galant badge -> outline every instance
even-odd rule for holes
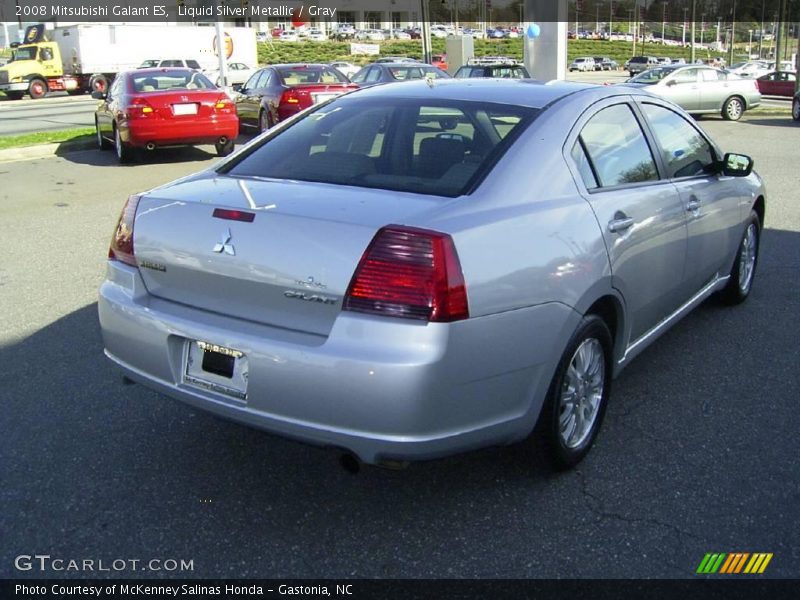
[[[214,245],[213,251],[217,253],[223,253],[230,255],[235,255],[235,249],[233,245],[229,243],[231,239],[232,235],[229,229],[223,234],[221,242]]]

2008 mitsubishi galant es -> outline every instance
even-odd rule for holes
[[[131,378],[200,409],[285,436],[347,451],[370,464],[393,464],[522,440],[534,432],[557,467],[573,466],[589,451],[606,409],[612,377],[657,337],[713,292],[732,304],[743,301],[751,292],[765,210],[765,190],[747,155],[724,155],[679,107],[638,89],[524,81],[455,80],[407,82],[357,91],[311,108],[298,118],[279,125],[210,169],[128,199],[113,237],[98,306],[106,353]]]

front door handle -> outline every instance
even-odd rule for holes
[[[619,233],[624,231],[630,228],[634,223],[634,219],[619,214],[618,212],[616,216],[615,214],[615,219],[611,220],[608,224],[608,230],[613,233]]]
[[[689,212],[696,213],[700,208],[700,202],[696,198],[692,198],[687,202],[686,206],[686,210]]]

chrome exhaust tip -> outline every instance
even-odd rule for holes
[[[152,151],[154,150],[156,146],[155,143],[152,142],[148,142],[145,147],[147,151]]]

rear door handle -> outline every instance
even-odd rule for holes
[[[634,223],[634,219],[627,217],[620,218],[616,218],[612,220],[608,223],[608,230],[613,233],[617,233],[622,232],[630,228]]]
[[[686,210],[689,212],[695,212],[699,211],[700,207],[700,203],[696,198],[692,198],[687,202],[686,206]]]

